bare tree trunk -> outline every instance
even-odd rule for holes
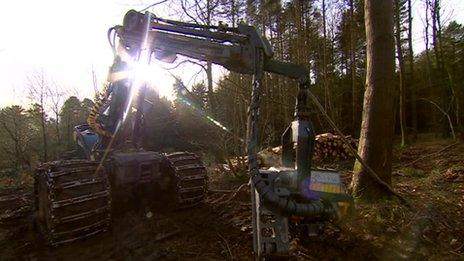
[[[432,79],[432,75],[433,73],[431,60],[430,53],[430,41],[429,37],[430,27],[429,19],[430,19],[429,13],[431,8],[431,4],[430,0],[425,0],[426,7],[425,16],[425,43],[426,65],[426,77],[427,87],[429,91],[429,96],[431,97],[435,97],[436,95],[436,91],[433,85]],[[436,112],[432,110],[430,114],[431,116],[431,121],[432,121],[434,125],[436,125],[438,116]]]
[[[324,106],[326,111],[328,111],[329,105],[329,90],[327,84],[327,57],[326,59],[327,52],[326,43],[327,39],[326,30],[326,7],[325,0],[322,0],[322,8],[323,28],[323,76],[324,96]]]
[[[43,160],[46,161],[48,160],[48,139],[46,131],[46,123],[45,102],[46,96],[50,89],[47,85],[48,84],[45,80],[45,76],[43,71],[37,72],[29,78],[29,97],[32,101],[38,105],[38,112],[40,119],[40,126],[42,134],[43,156]]]
[[[213,99],[214,94],[213,91],[213,86],[212,69],[212,65],[211,61],[208,60],[206,65],[206,69],[208,94],[208,98],[209,108],[211,113],[214,113],[216,108],[215,107]],[[206,0],[206,25],[211,25],[211,21],[212,9],[211,0]]]
[[[406,111],[406,107],[405,100],[406,96],[405,75],[405,69],[403,52],[401,42],[401,33],[400,8],[400,4],[399,0],[395,0],[395,14],[396,12],[395,19],[395,37],[397,56],[399,67],[399,112],[401,135],[401,147],[405,146],[407,142]]]
[[[61,145],[61,139],[60,126],[59,113],[57,113],[55,114],[56,120],[55,125],[55,129],[57,137],[57,144],[60,145]]]
[[[431,7],[432,19],[432,27],[433,47],[436,66],[436,77],[437,84],[436,88],[438,88],[441,99],[441,105],[444,109],[449,103],[449,92],[448,87],[445,83],[445,72],[443,60],[443,54],[441,46],[441,32],[442,30],[440,12],[441,5],[440,4],[440,0],[433,0]],[[443,138],[448,138],[450,135],[450,130],[448,125],[446,121],[443,119],[440,125]]]
[[[15,134],[13,140],[14,140],[15,148],[15,166],[17,170],[19,170],[21,166],[21,162],[20,159],[21,157],[20,143],[18,123],[16,117],[13,117],[14,128],[14,132]],[[7,129],[5,125],[4,127],[6,129]],[[9,133],[11,133],[10,131]]]
[[[50,100],[52,104],[51,109],[54,115],[55,119],[55,125],[56,139],[58,147],[60,147],[62,142],[61,137],[60,125],[61,121],[60,116],[61,105],[61,100],[64,95],[64,93],[60,91],[59,91],[57,86],[53,86],[55,87],[54,91],[50,86],[48,93],[50,97]],[[94,80],[94,87],[96,83]],[[55,153],[56,155],[56,150]]]
[[[212,68],[212,63],[209,61],[208,60],[206,66],[207,84],[207,88],[209,109],[211,113],[215,111],[215,107],[213,99],[214,94],[213,91],[213,87]]]
[[[232,27],[236,27],[236,21],[237,13],[235,0],[231,0],[230,2],[231,6],[231,14],[230,12],[231,18]]]
[[[356,82],[356,35],[354,13],[354,0],[350,0],[350,53],[351,73],[352,95],[352,131],[353,135],[357,135],[359,132],[360,113],[361,111],[359,105],[360,104],[359,99],[359,91]]]
[[[41,107],[41,127],[42,131],[43,149],[43,156],[44,162],[47,162],[48,160],[48,141],[46,131],[46,119],[45,112],[43,107]]]
[[[392,152],[394,129],[394,96],[396,92],[394,85],[390,84],[394,81],[395,55],[393,29],[393,0],[366,0],[364,6],[367,43],[367,58],[366,89],[364,97],[364,106],[359,147],[358,152],[363,159],[377,174],[386,184],[391,184]],[[378,199],[384,196],[388,195],[368,174],[363,166],[357,161],[354,168],[354,175],[352,183],[354,193],[361,198],[373,200]]]
[[[211,26],[215,10],[219,5],[220,2],[217,0],[206,0],[205,2],[196,0],[192,1],[181,0],[179,2],[182,9],[183,13],[193,20],[196,23]],[[214,93],[212,71],[212,65],[211,61],[206,61],[206,65],[201,67],[205,70],[207,81],[207,98],[208,108],[211,113],[216,112],[214,97]],[[232,1],[231,6],[233,10],[231,10],[234,24],[235,22],[235,10],[234,9],[235,3]]]
[[[41,79],[41,83],[39,97],[40,105],[41,127],[42,131],[43,147],[43,157],[45,162],[48,161],[48,142],[46,130],[46,119],[45,110],[44,105],[45,107],[45,100],[44,102],[45,96],[45,85],[44,76],[42,72]]]
[[[408,16],[408,40],[409,62],[409,83],[410,81],[409,87],[411,91],[411,123],[413,131],[417,133],[418,124],[417,121],[417,95],[414,76],[414,57],[412,37],[412,0],[407,0]]]

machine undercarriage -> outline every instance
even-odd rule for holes
[[[149,191],[156,191],[169,195],[162,198],[175,209],[192,207],[202,202],[205,197],[207,184],[206,170],[199,158],[193,153],[182,152],[167,154],[159,154],[151,152],[141,152],[139,153],[131,153],[121,162],[121,158],[128,155],[116,155],[115,163],[111,165],[111,169],[100,165],[99,162],[82,159],[56,161],[44,164],[37,170],[35,185],[36,210],[38,227],[49,245],[56,246],[88,237],[108,230],[111,222],[113,204],[123,204],[123,198],[134,197],[133,201],[137,202],[148,196],[153,196]],[[143,199],[149,203],[157,199],[155,198]]]

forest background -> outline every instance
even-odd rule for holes
[[[181,0],[178,5],[180,18],[187,21],[205,24],[216,24],[220,21],[233,27],[242,22],[254,25],[269,39],[276,59],[305,65],[311,72],[312,89],[330,116],[345,134],[359,137],[365,84],[366,56],[366,40],[364,24],[363,0],[343,0],[285,1],[215,0],[193,1]],[[427,133],[437,138],[458,139],[464,137],[464,73],[464,26],[444,15],[441,0],[418,0],[423,7],[425,20],[423,29],[425,50],[419,52],[415,51],[412,39],[413,29],[412,0],[395,0],[396,80],[390,84],[396,93],[396,117],[395,132],[398,137],[398,146],[405,146],[416,141],[418,134]],[[174,85],[174,100],[160,97],[153,87],[147,99],[150,105],[145,117],[144,147],[148,150],[163,151],[189,150],[199,152],[210,162],[223,162],[234,156],[245,155],[244,139],[246,128],[246,114],[251,94],[251,77],[230,72],[223,75],[218,82],[214,81],[211,62],[195,63],[204,79],[190,85],[178,79]],[[26,76],[29,105],[11,105],[0,109],[0,162],[1,176],[16,176],[23,173],[30,173],[41,162],[57,159],[67,151],[75,149],[73,138],[73,127],[85,122],[93,102],[90,98],[80,99],[75,96],[70,96],[54,83],[53,76],[39,70]],[[261,148],[279,145],[281,133],[292,120],[297,87],[295,82],[275,75],[267,74],[264,81],[260,127]],[[310,113],[317,133],[334,132],[322,115],[315,109]],[[161,5],[171,1],[161,1]]]

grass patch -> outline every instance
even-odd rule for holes
[[[399,172],[403,174],[405,176],[409,177],[413,177],[422,178],[426,176],[425,172],[423,170],[410,167],[404,167],[406,168],[402,168]]]

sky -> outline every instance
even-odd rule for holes
[[[96,74],[99,84],[105,80],[107,71],[112,61],[112,53],[107,40],[107,31],[110,27],[121,23],[124,15],[129,9],[140,10],[152,3],[158,1],[136,0],[81,0],[77,1],[61,0],[17,0],[13,1],[0,1],[0,73],[1,83],[0,107],[28,103],[28,84],[27,75],[43,72],[48,79],[53,82],[68,95],[76,95],[80,98],[93,97],[94,91],[92,76],[92,70]],[[413,0],[414,8],[414,43],[416,52],[424,49],[423,38],[424,10],[422,0]],[[464,0],[443,0],[444,21],[454,20],[464,24]],[[153,75],[160,90],[161,95],[171,97],[171,87],[174,81],[171,75],[159,67]],[[189,66],[182,66],[173,73],[180,75],[184,82],[188,83],[199,69]],[[172,17],[173,10],[167,7],[154,10],[157,15],[163,17]],[[216,67],[214,73],[216,80],[221,74],[221,70]],[[165,67],[171,67],[170,65],[160,64]]]
[[[149,5],[150,1],[106,0],[82,0],[76,1],[54,0],[26,1],[17,0],[13,1],[0,1],[0,22],[1,26],[0,43],[0,70],[2,91],[0,97],[0,106],[28,103],[28,84],[27,75],[44,72],[45,77],[65,91],[66,95],[76,95],[81,98],[94,96],[94,89],[92,71],[95,71],[100,87],[106,78],[108,69],[112,62],[113,55],[107,39],[107,30],[114,25],[121,24],[125,13],[131,9],[140,10]],[[161,69],[153,72],[157,80],[158,85],[171,87],[174,81],[171,75]],[[170,96],[170,88],[164,88],[160,91],[163,96]],[[188,73],[193,75],[197,72],[196,68],[187,68]],[[169,17],[168,13],[156,14],[160,16],[165,15]],[[173,67],[165,63],[165,67]]]

